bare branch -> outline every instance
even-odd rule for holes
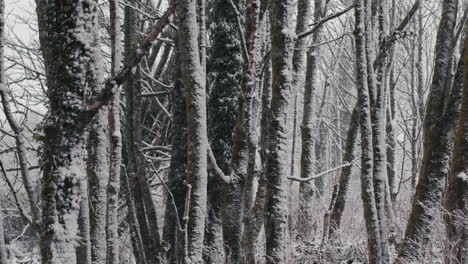
[[[353,165],[354,162],[358,160],[359,159],[356,159],[348,163],[346,163],[336,167],[320,173],[306,178],[294,177],[288,177],[289,180],[297,181],[302,182],[306,182],[308,181],[317,179],[322,177],[337,170]]]

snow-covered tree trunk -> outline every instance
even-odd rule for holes
[[[111,102],[108,120],[109,124],[110,146],[110,160],[109,180],[107,188],[107,250],[107,264],[119,264],[120,249],[119,236],[118,230],[119,228],[119,213],[118,215],[121,170],[122,154],[122,141],[120,115],[120,93],[117,92]],[[121,13],[119,5],[120,0],[109,0],[110,11],[111,41],[111,75],[114,76],[120,70],[122,58],[122,44],[121,23],[119,17]]]
[[[417,261],[422,249],[429,243],[431,232],[431,223],[433,219],[433,213],[440,205],[446,181],[448,176],[456,124],[458,117],[458,107],[460,103],[460,92],[461,88],[451,87],[450,72],[455,38],[454,31],[456,21],[458,1],[448,0],[442,3],[442,14],[438,30],[435,51],[433,76],[424,121],[423,141],[424,145],[423,162],[412,208],[406,229],[405,237],[400,248],[397,263],[405,263]]]
[[[462,99],[457,131],[454,146],[451,171],[448,181],[448,186],[445,204],[447,211],[445,218],[447,226],[447,232],[449,241],[451,241],[453,248],[447,257],[446,263],[464,263],[468,262],[468,229],[467,225],[468,221],[468,132],[468,69],[464,66],[468,64],[468,36],[466,33],[467,24],[465,21],[465,36],[463,54],[463,64],[459,64],[459,68],[463,68],[463,79],[459,78],[454,80],[455,84],[463,85]]]
[[[203,263],[204,234],[206,213],[207,197],[207,157],[208,143],[207,132],[205,74],[200,61],[199,47],[198,42],[199,32],[197,24],[196,0],[187,0],[180,3],[177,9],[177,15],[179,20],[178,41],[182,71],[182,79],[183,83],[186,88],[187,116],[187,182],[191,185],[190,208],[188,231],[188,256],[185,262],[192,263]]]
[[[42,209],[41,252],[43,263],[51,264],[68,263],[72,264],[77,263],[76,254],[78,219],[81,195],[80,183],[84,177],[83,157],[82,153],[84,129],[82,117],[85,90],[95,81],[100,69],[94,64],[95,47],[93,41],[97,27],[97,1],[87,0],[78,0],[63,2],[40,0],[37,4],[41,48],[44,59],[48,87],[49,109],[48,118],[44,121],[43,174]]]
[[[6,114],[5,107],[5,96],[6,92],[5,85],[5,80],[4,57],[5,35],[5,5],[4,0],[0,0],[0,94],[2,98],[2,105]],[[3,206],[0,205],[0,264],[8,264],[8,259],[5,240],[4,225]]]
[[[387,8],[386,1],[378,1],[376,19],[377,24],[374,31],[372,15],[372,1],[366,0],[366,14],[369,19],[366,24],[366,43],[368,71],[368,82],[369,92],[371,96],[371,108],[373,159],[373,176],[375,200],[379,226],[381,249],[382,258],[381,259],[382,263],[388,263],[389,259],[388,246],[387,247],[388,232],[387,228],[388,224],[386,209],[386,195],[388,192],[386,187],[388,184],[387,176],[386,141],[386,127],[387,93],[385,81],[386,77],[386,71],[388,60],[388,51],[379,50],[379,57],[375,68],[374,63],[375,56],[373,51],[375,43],[374,41],[378,41],[380,47],[384,45],[388,34],[388,27]],[[372,33],[378,33],[378,38],[374,37]]]
[[[370,101],[368,77],[368,63],[366,53],[366,41],[367,37],[366,28],[366,0],[356,0],[355,11],[355,29],[354,33],[355,37],[356,55],[356,75],[358,94],[358,111],[361,135],[361,192],[364,210],[364,217],[366,225],[368,239],[369,263],[381,263],[381,249],[380,230],[379,223],[375,201],[373,178],[373,145],[372,128],[370,106]]]
[[[335,239],[335,233],[340,230],[341,221],[343,216],[350,180],[351,180],[352,166],[349,166],[342,169],[339,179],[339,181],[334,187],[334,194],[336,191],[336,199],[332,202],[329,226],[328,235],[331,240]],[[345,151],[343,157],[343,164],[349,163],[353,161],[355,157],[355,150],[357,146],[358,133],[359,129],[359,118],[358,113],[359,105],[356,105],[353,110],[347,134],[346,142],[345,147]]]
[[[79,216],[78,223],[78,227],[79,243],[77,247],[77,252],[76,257],[78,263],[88,264],[92,264],[91,234],[90,232],[91,228],[90,221],[90,203],[88,195],[88,179],[84,177],[81,181],[81,190],[82,196],[81,196]]]
[[[287,178],[289,171],[289,161],[288,152],[290,154],[288,140],[289,130],[288,123],[290,111],[290,95],[292,92],[292,63],[293,51],[296,37],[293,25],[294,3],[291,1],[274,1],[270,3],[269,8],[271,31],[272,88],[272,96],[269,125],[268,130],[268,146],[266,162],[267,192],[267,216],[265,228],[266,232],[266,262],[279,264],[288,262],[288,194],[289,183]]]
[[[258,243],[258,239],[261,229],[264,224],[264,217],[266,194],[266,188],[265,160],[268,147],[268,136],[267,134],[269,125],[271,97],[271,63],[267,62],[265,69],[262,91],[261,131],[260,144],[260,154],[263,168],[258,183],[258,188],[253,205],[245,222],[245,228],[243,236],[243,247],[245,259],[245,263],[254,264],[258,262],[256,259],[256,249],[259,248]]]
[[[301,170],[300,174],[302,178],[306,178],[315,174],[316,170],[316,139],[318,132],[316,118],[316,105],[314,105],[315,91],[318,85],[319,78],[318,73],[318,57],[319,47],[312,46],[308,48],[307,53],[306,75],[304,87],[303,119],[301,126],[302,147],[301,158]],[[300,219],[297,224],[298,230],[301,236],[308,237],[307,231],[311,231],[312,219],[312,206],[315,188],[314,182],[309,181],[300,183]],[[301,33],[305,31],[308,27],[309,18],[311,11],[311,7],[309,1],[305,1],[308,6],[298,6],[298,12],[304,12],[308,7],[305,24],[302,29]],[[314,8],[314,21],[318,21],[321,17],[323,1],[316,0]],[[321,29],[319,28],[314,33],[312,39],[312,43],[316,43],[320,40]],[[302,38],[299,42],[305,41]],[[305,45],[308,45],[306,40]],[[303,22],[299,20],[297,22]],[[297,63],[293,62],[293,65]]]
[[[109,175],[109,147],[108,116],[109,112],[107,106],[104,106],[99,109],[90,122],[88,131],[86,168],[88,183],[88,190],[90,206],[89,216],[90,220],[91,255],[93,264],[106,264],[107,242],[106,226],[107,206],[107,190]],[[91,42],[92,48],[91,62],[96,69],[89,84],[90,94],[96,96],[102,92],[103,87],[103,67],[101,59],[102,57],[100,47],[100,37],[99,30],[97,27],[94,31],[93,38]],[[93,23],[98,26],[97,18]]]

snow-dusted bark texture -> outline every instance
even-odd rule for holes
[[[43,124],[44,135],[43,158],[42,222],[41,235],[41,254],[43,263],[77,263],[76,254],[78,219],[81,195],[80,184],[84,176],[83,157],[82,153],[84,127],[81,116],[84,105],[84,96],[85,90],[97,81],[96,77],[99,71],[94,62],[95,48],[94,41],[97,24],[97,1],[87,0],[76,0],[64,2],[41,0],[37,5],[41,47],[44,58],[48,89],[47,95],[49,100],[49,113]]]
[[[177,14],[179,21],[178,41],[182,71],[182,79],[183,83],[186,88],[187,116],[187,182],[191,185],[190,208],[188,231],[188,257],[185,261],[191,263],[203,263],[203,256],[204,238],[207,196],[207,153],[208,143],[207,132],[205,74],[200,61],[198,39],[199,31],[197,25],[196,0],[188,0],[180,2],[177,10]]]
[[[288,187],[289,185],[287,177],[289,172],[289,164],[290,158],[288,157],[289,149],[288,139],[289,131],[288,122],[290,111],[290,96],[292,92],[292,62],[294,43],[296,37],[292,22],[294,10],[294,3],[291,1],[274,1],[270,3],[269,10],[271,29],[271,49],[272,71],[272,96],[269,125],[268,130],[268,145],[266,165],[267,189],[267,217],[265,229],[266,233],[266,256],[265,258],[267,263],[288,263]]]
[[[451,89],[450,72],[455,38],[454,38],[458,1],[454,0],[443,1],[441,19],[438,30],[435,51],[433,76],[424,121],[423,143],[424,147],[423,162],[413,204],[404,239],[399,251],[398,263],[407,263],[416,261],[422,250],[429,241],[431,230],[432,212],[440,206],[443,192],[450,168],[450,163],[456,124],[458,117],[458,107],[460,103],[460,89]]]
[[[316,117],[316,111],[317,107],[314,104],[315,91],[319,83],[318,68],[318,57],[319,47],[308,47],[307,53],[306,74],[304,88],[303,120],[301,126],[302,147],[301,160],[301,170],[300,174],[302,178],[306,178],[315,174],[316,170],[316,139],[318,135],[318,123]],[[298,231],[303,237],[307,237],[311,234],[303,233],[312,230],[311,225],[313,224],[312,217],[312,206],[314,195],[314,182],[309,181],[300,183],[300,218],[297,224]],[[298,19],[298,23],[296,32],[300,33],[304,32],[308,29],[309,19],[312,10],[310,1],[300,1],[298,4],[298,15],[305,11],[304,18]],[[317,0],[314,7],[314,21],[318,21],[321,18],[322,12],[323,1]],[[322,30],[320,26],[314,33],[312,37],[312,43],[318,43]],[[297,45],[301,44],[307,46],[307,38],[303,38],[299,40]],[[293,60],[293,65],[297,65],[297,61]],[[299,23],[305,24],[299,28]],[[296,49],[295,56],[298,53]]]
[[[107,222],[107,190],[109,175],[109,142],[108,119],[109,110],[107,106],[103,106],[97,112],[90,121],[87,140],[87,150],[86,169],[88,180],[88,191],[90,206],[89,216],[90,218],[90,235],[92,264],[106,264],[107,244],[106,224]],[[100,36],[97,26],[93,33],[93,38],[91,43],[93,51],[90,62],[95,67],[92,78],[89,84],[89,93],[94,96],[100,95],[104,87],[103,78],[103,70],[100,40]]]
[[[367,230],[369,255],[369,264],[381,263],[381,249],[380,230],[374,194],[373,171],[373,163],[372,128],[370,108],[370,100],[368,78],[368,63],[366,53],[366,40],[367,36],[366,31],[367,30],[365,21],[366,15],[366,8],[364,0],[357,0],[355,4],[355,29],[354,33],[355,37],[356,55],[356,75],[358,95],[358,111],[361,135],[361,192],[364,210],[364,216]]]
[[[463,85],[462,99],[460,115],[454,147],[451,171],[448,181],[448,187],[445,204],[447,211],[446,220],[448,237],[452,244],[453,248],[447,258],[446,263],[468,263],[468,229],[467,225],[468,217],[468,69],[464,66],[468,64],[468,35],[465,35],[464,50],[462,55],[463,63],[458,65],[463,69],[463,80],[461,74],[453,80],[455,84]]]
[[[119,231],[119,216],[118,211],[119,203],[120,181],[122,153],[122,141],[120,115],[120,94],[116,93],[112,99],[108,117],[109,123],[110,145],[110,161],[109,180],[107,188],[107,218],[106,222],[107,242],[107,264],[118,264],[120,254]],[[119,15],[121,14],[119,4],[120,0],[109,0],[110,12],[111,38],[111,75],[114,76],[120,68],[122,57],[122,40]]]

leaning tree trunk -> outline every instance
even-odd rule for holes
[[[450,75],[451,63],[455,38],[454,31],[456,20],[458,1],[454,0],[443,1],[441,19],[438,30],[435,51],[433,76],[424,122],[423,140],[424,144],[423,162],[414,200],[404,239],[400,248],[397,263],[405,263],[417,261],[422,251],[429,242],[431,235],[431,223],[440,204],[445,186],[445,181],[449,172],[449,165],[453,144],[454,131],[458,117],[459,91],[454,87],[451,95],[446,91],[450,88]],[[448,108],[444,109],[445,104]]]
[[[272,71],[272,96],[268,134],[268,139],[269,143],[266,163],[267,189],[267,218],[265,228],[266,232],[266,262],[279,264],[284,263],[288,263],[288,253],[287,249],[288,239],[288,189],[289,185],[287,177],[289,172],[288,143],[288,124],[290,104],[290,95],[292,91],[292,61],[295,35],[292,26],[294,3],[291,1],[272,1],[269,8],[271,31],[271,49]]]
[[[198,44],[198,28],[193,26],[197,24],[196,0],[188,0],[180,2],[177,9],[177,13],[179,21],[178,41],[182,71],[182,79],[183,83],[186,88],[187,116],[187,182],[191,185],[190,208],[188,227],[188,239],[187,243],[188,249],[188,255],[185,262],[192,263],[203,263],[204,232],[205,226],[207,195],[207,157],[208,143],[207,134],[205,74],[204,70],[201,65]]]
[[[341,172],[338,183],[334,187],[333,193],[336,198],[332,201],[330,217],[329,223],[328,236],[332,241],[336,238],[335,234],[340,228],[342,218],[346,202],[347,195],[351,178],[352,170],[352,166],[344,167]],[[357,140],[359,128],[359,120],[358,113],[359,105],[356,105],[353,110],[348,130],[346,141],[345,150],[343,158],[343,164],[350,163],[354,160],[355,156],[355,151],[357,144]]]
[[[448,239],[453,247],[447,257],[445,263],[468,263],[468,229],[467,225],[468,215],[468,69],[463,66],[468,64],[468,35],[465,35],[464,47],[462,57],[463,65],[457,66],[463,68],[463,80],[461,74],[454,81],[455,85],[463,86],[462,98],[460,116],[454,146],[451,171],[448,181],[448,188],[445,203],[445,207],[447,210],[445,217],[446,222]],[[465,23],[465,31],[468,23]]]
[[[79,206],[81,197],[80,182],[85,177],[84,172],[82,152],[84,128],[82,117],[85,89],[91,85],[101,73],[101,69],[93,63],[99,58],[93,45],[97,30],[97,1],[86,0],[62,2],[43,0],[39,0],[37,6],[41,48],[44,59],[48,87],[49,109],[49,116],[44,122],[43,176],[41,249],[42,263],[52,264],[68,263],[72,264],[77,263],[76,256],[76,249]]]
[[[373,179],[373,165],[372,128],[370,108],[370,100],[368,82],[368,74],[367,67],[369,63],[366,57],[366,41],[367,35],[365,31],[365,17],[366,13],[365,6],[365,0],[357,0],[355,8],[355,28],[356,63],[358,98],[358,111],[361,134],[361,189],[364,211],[364,215],[368,237],[369,259],[369,264],[381,263],[381,250],[380,229],[375,201]]]

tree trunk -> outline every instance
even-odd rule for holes
[[[83,109],[85,88],[91,85],[102,70],[94,64],[97,57],[92,48],[97,30],[97,2],[92,0],[74,1],[63,3],[41,0],[37,5],[41,47],[45,66],[48,86],[49,112],[48,118],[44,122],[43,174],[41,251],[42,263],[67,263],[72,264],[77,263],[76,252],[78,217],[81,197],[80,182],[85,177],[84,173],[82,152],[84,127],[81,117]]]
[[[90,216],[90,236],[92,259],[92,264],[106,264],[107,242],[106,226],[107,206],[107,189],[109,177],[109,145],[108,116],[109,112],[107,106],[102,106],[91,120],[89,128],[87,143],[87,168],[88,188],[90,207],[89,218]],[[92,62],[100,68],[102,68],[101,61],[99,33],[98,35],[96,31],[92,47],[94,47],[95,53]],[[90,94],[96,96],[102,92],[103,84],[103,77],[100,73],[90,84]]]
[[[342,169],[339,179],[339,181],[334,187],[333,193],[336,193],[336,199],[332,201],[333,205],[331,207],[330,220],[328,233],[328,237],[333,240],[336,238],[335,234],[340,228],[342,218],[346,202],[347,195],[351,178],[352,170],[352,166],[349,166]],[[343,158],[343,164],[352,162],[355,157],[355,151],[357,144],[358,135],[359,127],[359,116],[358,118],[359,105],[356,105],[353,110],[348,130],[346,141],[345,152]]]
[[[369,64],[366,54],[366,39],[367,37],[365,24],[366,10],[365,0],[357,0],[355,8],[355,29],[356,63],[358,98],[358,102],[359,108],[358,113],[361,132],[361,149],[362,153],[361,162],[361,192],[364,210],[364,217],[366,225],[368,239],[369,259],[369,264],[381,263],[381,249],[380,230],[374,193],[373,174],[373,151],[372,128],[370,108],[370,99],[368,83],[368,71],[367,67]]]
[[[434,212],[440,206],[443,191],[445,187],[445,181],[449,172],[449,165],[453,144],[454,131],[458,117],[458,109],[460,98],[460,90],[453,89],[451,97],[447,91],[450,87],[450,73],[454,42],[454,30],[456,19],[458,1],[452,0],[443,1],[441,19],[438,30],[435,51],[433,77],[425,116],[423,137],[424,145],[423,162],[415,197],[406,230],[405,237],[400,248],[397,263],[406,263],[416,261],[431,238],[431,224]],[[448,108],[444,109],[446,104]]]
[[[465,66],[468,62],[468,35],[465,35],[464,47],[462,57],[458,66],[459,68],[457,73],[461,72],[460,68],[463,68],[463,80],[460,73],[454,80],[454,86],[463,86],[462,99],[457,131],[454,146],[451,169],[450,175],[448,179],[448,186],[445,204],[446,212],[445,217],[448,239],[451,243],[451,247],[450,252],[446,257],[445,263],[464,263],[468,262],[468,227],[466,226],[468,217],[468,159],[468,135],[467,131],[468,127],[468,70]],[[465,29],[468,23],[465,22]]]
[[[266,262],[279,264],[284,263],[288,263],[288,254],[287,250],[288,238],[288,191],[289,183],[287,177],[289,172],[288,143],[289,128],[288,126],[290,103],[290,95],[292,92],[292,61],[295,36],[291,21],[293,20],[294,3],[290,1],[272,1],[269,8],[271,31],[271,49],[272,71],[272,96],[268,134],[268,150],[266,164],[267,188],[267,201],[266,242]]]
[[[107,250],[107,264],[119,264],[120,249],[119,236],[118,230],[119,228],[119,213],[118,215],[119,200],[122,152],[122,140],[120,116],[120,93],[117,92],[111,102],[108,119],[109,124],[110,144],[110,163],[109,180],[107,188]],[[115,76],[121,66],[122,56],[122,47],[121,42],[122,40],[119,16],[121,13],[119,5],[119,0],[112,0],[109,2],[110,10],[111,37],[111,75]]]
[[[84,177],[81,181],[81,189],[82,195],[80,203],[80,208],[78,224],[79,240],[79,244],[77,247],[77,262],[85,264],[92,264],[92,248],[91,239],[90,208],[90,202],[88,196],[88,179]]]
[[[262,171],[258,183],[258,188],[254,203],[247,217],[245,224],[245,230],[243,236],[243,247],[245,258],[245,263],[250,264],[254,264],[258,262],[256,259],[256,250],[259,248],[257,243],[259,234],[264,223],[264,217],[266,194],[266,186],[265,161],[268,145],[268,136],[267,134],[269,126],[269,118],[271,99],[271,63],[267,62],[264,75],[262,97],[261,125],[260,150],[260,154],[262,162]]]
[[[177,11],[179,22],[179,49],[182,68],[182,80],[184,85],[187,89],[186,93],[187,111],[187,133],[188,137],[187,154],[187,181],[191,187],[189,225],[188,226],[188,258],[184,262],[191,263],[203,263],[203,258],[204,236],[206,212],[207,194],[207,157],[208,143],[207,134],[205,74],[201,64],[198,43],[198,39],[199,35],[198,28],[193,26],[197,24],[196,0],[188,0],[179,3]]]

